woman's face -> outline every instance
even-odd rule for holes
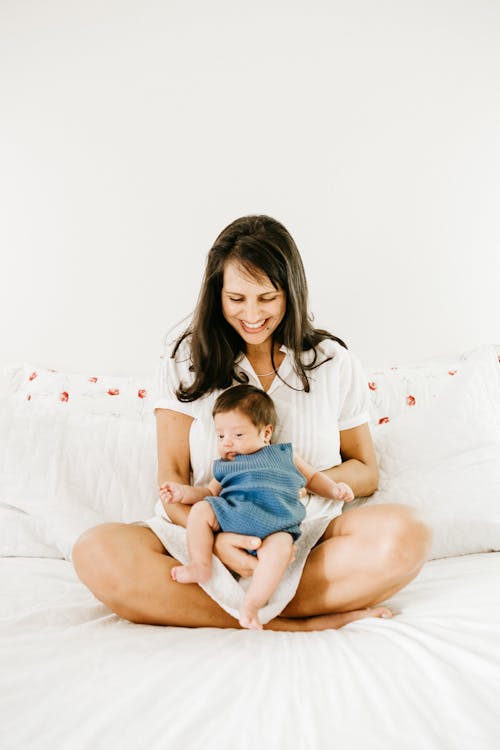
[[[246,343],[252,345],[259,345],[268,340],[284,318],[286,308],[285,291],[276,289],[264,273],[259,279],[251,277],[236,263],[228,261],[224,267],[222,297],[222,310],[225,319],[239,334]]]

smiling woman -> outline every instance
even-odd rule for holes
[[[155,406],[158,442],[158,480],[160,488],[172,482],[190,486],[193,491],[207,485],[217,453],[217,442],[212,440],[212,410],[217,397],[235,384],[247,383],[272,395],[278,418],[272,442],[291,444],[303,460],[335,482],[349,485],[357,496],[371,495],[377,486],[378,472],[375,453],[368,426],[368,387],[360,363],[342,341],[328,331],[313,328],[308,311],[307,283],[299,251],[284,225],[267,216],[248,216],[236,220],[221,232],[210,250],[198,302],[190,326],[169,346],[160,371],[160,397]],[[341,500],[322,499],[314,488],[304,501],[308,530],[297,541],[297,559],[290,567],[293,582],[277,610],[282,615],[262,622],[268,628],[279,630],[303,630],[335,628],[364,616],[391,616],[385,606],[367,610],[399,590],[417,575],[426,558],[431,533],[406,507],[391,505],[359,508],[341,516]],[[94,593],[117,613],[136,622],[190,626],[238,627],[238,623],[225,604],[195,584],[179,585],[170,572],[180,564],[168,551],[168,524],[187,525],[191,507],[179,502],[158,508],[158,515],[139,526],[105,525],[87,531],[74,546],[73,558],[78,574]],[[214,553],[229,570],[245,577],[254,575],[269,538],[221,531],[215,539]],[[257,549],[257,558],[248,551]]]
[[[179,400],[191,402],[217,388],[229,388],[235,376],[238,382],[248,382],[245,375],[240,381],[232,366],[243,351],[256,372],[267,390],[284,359],[283,345],[292,353],[294,368],[305,391],[309,393],[310,385],[307,373],[327,360],[316,351],[316,346],[325,339],[334,340],[347,349],[344,342],[327,331],[313,328],[309,317],[307,281],[301,257],[295,242],[285,227],[275,220],[265,216],[239,218],[223,230],[216,239],[208,255],[205,273],[192,323],[179,339],[172,353],[173,357],[188,337],[195,376],[189,386],[181,384],[178,393]],[[302,355],[311,352],[310,362]]]

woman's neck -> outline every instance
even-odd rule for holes
[[[271,362],[271,352],[274,345],[274,356],[275,360],[280,350],[280,345],[276,342],[266,341],[261,344],[253,345],[251,344],[247,344],[245,354],[250,361],[257,360],[263,360],[267,359]]]
[[[274,357],[271,356],[272,348],[271,342],[264,342],[263,344],[257,345],[247,345],[245,354],[254,369],[258,374],[272,372],[273,368],[273,361],[276,369],[278,369],[284,357],[283,353],[280,350],[280,345],[274,342]]]

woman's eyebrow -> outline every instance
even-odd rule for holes
[[[273,289],[266,292],[263,292],[257,296],[261,297],[272,294],[276,294],[280,293],[279,290],[278,290]],[[245,296],[244,294],[239,292],[226,290],[223,290],[225,294],[243,297]]]

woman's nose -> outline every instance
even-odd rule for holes
[[[254,302],[248,301],[245,308],[245,321],[249,323],[257,323],[260,319],[259,315],[260,315],[259,303],[256,301]]]

